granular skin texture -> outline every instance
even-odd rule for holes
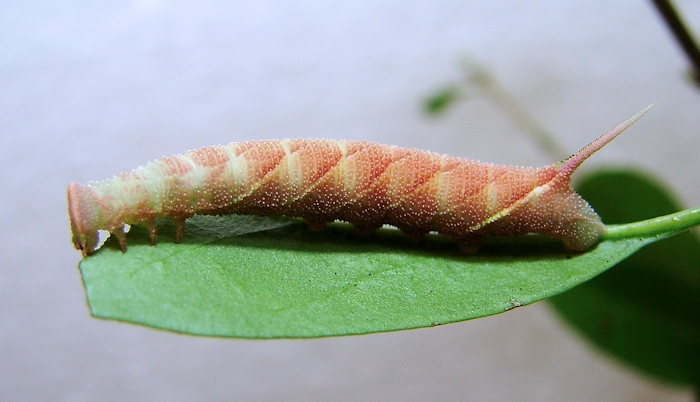
[[[157,236],[155,218],[172,218],[177,227],[177,242],[182,237],[186,219],[196,214],[213,215],[238,214],[297,217],[306,220],[312,230],[322,230],[326,223],[338,220],[349,222],[362,234],[368,234],[385,224],[393,225],[415,240],[432,231],[452,237],[468,249],[487,235],[510,236],[531,233],[541,233],[562,239],[567,250],[582,252],[597,242],[605,227],[590,205],[569,187],[571,175],[580,164],[641,116],[643,110],[563,162],[540,168],[495,165],[418,150],[361,141],[338,141],[322,139],[297,139],[254,141],[207,147],[158,160],[110,179],[85,185],[72,182],[68,188],[68,199],[74,245],[85,254],[93,253],[97,245],[98,230],[106,230],[118,237],[123,250],[127,250],[124,225],[144,225],[150,231],[153,244]]]

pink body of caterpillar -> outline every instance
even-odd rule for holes
[[[94,253],[98,240],[98,230],[106,230],[117,236],[123,251],[126,247],[125,224],[146,226],[154,245],[157,236],[155,218],[171,218],[177,226],[176,242],[182,238],[186,219],[196,214],[216,215],[233,214],[298,217],[305,219],[313,230],[321,230],[326,223],[338,220],[350,222],[361,233],[368,234],[385,224],[394,225],[414,239],[433,231],[452,237],[467,249],[476,245],[486,235],[517,235],[531,233],[547,234],[561,239],[568,250],[583,251],[595,244],[606,229],[596,212],[569,185],[571,175],[583,161],[610,141],[646,112],[651,106],[639,112],[564,161],[540,169],[494,165],[417,150],[366,142],[305,139],[255,141],[203,148],[156,161],[111,179],[86,185],[71,182],[68,188],[68,203],[74,245],[85,255]]]

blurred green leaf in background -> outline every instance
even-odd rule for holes
[[[700,377],[700,243],[692,231],[688,230],[663,241],[648,245],[624,261],[593,279],[549,300],[559,313],[588,339],[604,350],[646,372],[668,381],[693,385],[699,390]],[[605,170],[589,175],[577,184],[577,191],[590,202],[606,224],[633,222],[678,211],[683,209],[664,187],[645,174],[623,170]]]

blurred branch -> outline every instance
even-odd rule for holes
[[[506,90],[488,70],[469,57],[465,57],[461,67],[466,80],[460,85],[454,84],[446,86],[425,100],[424,107],[427,114],[431,116],[436,116],[443,113],[452,106],[459,101],[479,96],[485,96],[520,130],[529,136],[532,141],[543,151],[551,156],[556,160],[562,160],[570,155],[558,143],[555,136],[534,118],[531,113]]]
[[[657,10],[662,16],[664,20],[692,64],[692,77],[696,85],[700,85],[700,49],[697,43],[688,29],[671,1],[672,0],[651,0]]]
[[[535,144],[541,149],[558,160],[562,160],[570,155],[559,144],[552,133],[535,119],[530,112],[505,89],[496,80],[487,70],[474,61],[468,60],[465,63],[465,72],[468,83],[476,87],[494,103],[511,121],[518,128],[529,135]]]

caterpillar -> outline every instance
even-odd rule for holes
[[[85,256],[94,253],[98,243],[98,230],[105,230],[117,237],[123,252],[127,246],[125,225],[141,225],[148,229],[153,246],[157,237],[156,218],[171,218],[176,226],[176,243],[183,237],[186,219],[196,214],[216,215],[237,214],[296,217],[304,219],[312,230],[322,230],[326,223],[339,220],[351,223],[360,234],[368,234],[385,224],[394,225],[415,241],[432,231],[454,238],[464,251],[473,250],[486,235],[506,236],[538,233],[560,238],[568,251],[583,251],[594,245],[606,228],[592,207],[570,187],[571,176],[580,164],[626,129],[650,109],[650,105],[615,127],[564,161],[540,168],[532,168],[496,165],[424,151],[361,141],[337,141],[322,139],[295,139],[254,141],[202,148],[152,162],[108,180],[86,184],[69,183],[67,194],[73,245]]]

